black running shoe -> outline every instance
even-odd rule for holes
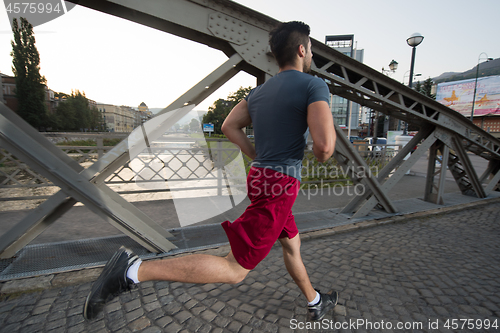
[[[322,319],[325,315],[325,314],[336,306],[338,299],[338,293],[334,291],[329,294],[320,294],[320,301],[316,304],[308,307],[309,316],[310,320],[318,321]]]
[[[122,246],[112,257],[108,262],[100,275],[93,285],[84,305],[83,313],[84,319],[94,319],[101,311],[106,303],[122,292],[130,290],[135,284],[129,279],[126,276],[126,272],[131,265],[140,258],[130,250]]]

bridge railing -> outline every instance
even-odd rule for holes
[[[218,167],[236,158],[240,151],[227,140],[221,139],[179,137],[168,139],[168,142],[153,142],[150,148],[117,170],[106,179],[105,183],[119,194],[127,196],[132,200],[146,200],[153,198],[164,199],[170,197],[166,194],[173,191],[191,192],[189,196],[204,195],[224,195],[229,192],[225,180],[229,176],[218,171]],[[0,210],[23,209],[41,203],[60,189],[4,149],[0,149]],[[95,162],[114,146],[105,145],[106,141],[112,140],[116,143],[125,138],[127,134],[109,133],[90,134],[86,133],[49,133],[45,135],[70,157],[85,167]],[[309,145],[305,150],[302,174],[302,187],[306,188],[352,184],[349,175],[339,167],[337,162],[333,159],[321,164],[317,162]],[[372,145],[359,143],[355,146],[368,165],[371,173],[376,175],[397,153],[398,145]],[[245,190],[245,175],[240,174],[231,178],[235,186]],[[76,141],[93,141],[96,145],[89,146],[65,144]],[[242,154],[244,166],[247,173],[251,161]]]

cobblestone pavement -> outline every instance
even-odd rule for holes
[[[351,332],[498,332],[500,323],[500,203],[497,201],[461,211],[404,220],[398,223],[381,225],[302,241],[302,254],[314,286],[325,292],[332,288],[340,292],[339,306],[314,328],[306,320],[305,300],[287,273],[282,260],[281,249],[275,246],[269,256],[241,283],[234,285],[211,284],[199,285],[166,282],[146,283],[129,293],[123,294],[106,306],[104,312],[94,321],[85,321],[82,316],[82,306],[92,282],[9,297],[0,302],[0,332],[272,332],[319,332],[332,331]]]

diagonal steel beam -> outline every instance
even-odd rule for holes
[[[68,197],[63,191],[59,191],[53,195],[37,207],[29,212],[23,219],[18,222],[9,230],[0,236],[0,259],[5,259],[13,257],[16,253],[42,233],[49,227],[59,218],[72,208],[77,201]]]
[[[337,135],[336,151],[338,149],[340,153],[349,159],[349,161],[352,165],[353,169],[351,173],[355,173],[355,170],[362,170],[362,178],[357,180],[367,185],[378,201],[384,208],[387,212],[394,213],[398,210],[394,206],[384,190],[382,190],[378,180],[374,177],[372,177],[369,167],[346,137],[340,127],[336,124],[334,124]],[[342,163],[340,158],[337,159],[345,169],[350,167],[347,163]],[[348,169],[345,171],[349,172]]]
[[[421,141],[429,136],[432,132],[432,128],[425,128],[420,131],[411,139],[409,143],[402,148],[395,157],[393,157],[389,163],[379,172],[377,178],[379,182],[383,184],[392,171],[401,164],[404,159],[413,149]],[[341,211],[342,214],[351,214],[355,212],[358,206],[362,204],[366,200],[374,193],[368,188],[362,195],[357,196],[350,201]],[[414,154],[417,154],[419,156],[424,153],[423,149],[418,148]],[[408,169],[404,172],[408,171]]]
[[[424,200],[430,202],[441,205],[445,202],[443,200],[444,188],[444,183],[446,179],[446,169],[448,165],[449,153],[449,149],[447,145],[440,141],[436,141],[429,151],[428,166],[427,172],[426,185],[424,195]],[[441,165],[440,169],[436,173],[437,150],[441,150],[442,159],[440,161]],[[439,175],[438,182],[435,186],[434,178]]]
[[[485,192],[487,195],[498,188],[500,180],[500,161],[498,160],[493,160],[489,162],[488,170],[490,170],[489,175],[491,176],[489,181],[486,187],[485,188]]]
[[[63,192],[59,191],[35,209],[9,230],[0,237],[0,258],[9,258],[40,234],[75,204],[77,200],[70,198]],[[160,227],[145,214],[106,186],[103,181],[119,167],[130,160],[129,146],[127,140],[124,140],[90,167],[84,170],[82,174],[86,179],[94,183],[111,198],[148,225],[157,233],[166,238],[173,237],[167,231]],[[231,58],[171,104],[155,116],[159,116],[177,109],[187,104],[198,104],[240,71],[239,65],[242,60],[236,53]],[[15,114],[8,109],[1,113],[6,115],[22,126],[25,131],[33,136],[53,153],[70,164],[79,172],[83,168],[52,144]],[[170,121],[176,122],[184,116],[187,112],[177,112],[170,117]],[[149,134],[152,138],[164,129],[157,127],[156,132],[149,129]]]
[[[476,196],[479,198],[485,198],[486,194],[483,187],[481,182],[474,168],[466,151],[463,147],[461,140],[455,135],[451,136],[452,147],[458,156],[470,183],[471,184]]]
[[[406,171],[410,169],[421,156],[418,154],[414,153],[401,165],[387,181],[382,184],[382,189],[387,192],[406,174]],[[361,217],[368,215],[371,210],[376,206],[378,202],[376,198],[372,195],[365,203],[362,207],[358,209],[352,217],[354,218]],[[424,151],[428,150],[431,146],[437,139],[435,136],[431,135],[418,147]]]
[[[107,196],[105,192],[89,182],[86,178],[61,161],[38,142],[24,133],[13,123],[0,114],[0,143],[8,150],[14,153],[16,157],[22,160],[33,169],[50,180],[68,195],[83,203],[97,214],[131,237],[150,251],[167,251],[176,247],[153,229]]]

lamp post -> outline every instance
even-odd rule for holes
[[[415,57],[416,51],[416,47],[421,44],[424,38],[420,33],[413,33],[406,41],[409,46],[412,47],[412,54],[410,72],[410,80],[409,85],[410,89],[412,86],[413,76]]]
[[[389,64],[389,70],[384,70],[386,69],[382,68],[382,73],[388,76],[396,71],[398,67],[398,62],[397,62],[393,59]],[[388,117],[386,117],[384,121],[384,128],[383,132],[388,130],[388,129],[390,125],[390,116]],[[376,113],[376,123],[378,127],[378,110]],[[374,131],[375,133],[377,132],[375,131]]]
[[[409,86],[411,89],[413,81],[414,64],[415,60],[416,48],[419,44],[420,45],[424,38],[420,33],[413,33],[406,41],[409,46],[412,47],[412,54],[410,71],[409,82]],[[408,122],[406,120],[405,123],[403,135],[407,135],[408,126]]]
[[[477,87],[477,82],[478,78],[480,61],[481,57],[483,54],[486,55],[486,62],[487,62],[494,59],[493,58],[489,58],[487,54],[484,52],[483,52],[479,55],[478,60],[478,62],[476,72],[475,83],[473,97],[472,107],[470,119],[473,124],[473,119],[475,104],[476,93]]]
[[[393,59],[389,64],[389,70],[384,70],[386,69],[382,68],[382,73],[383,73],[389,76],[389,75],[391,72],[393,73],[397,70],[398,66],[398,62],[397,62]]]

